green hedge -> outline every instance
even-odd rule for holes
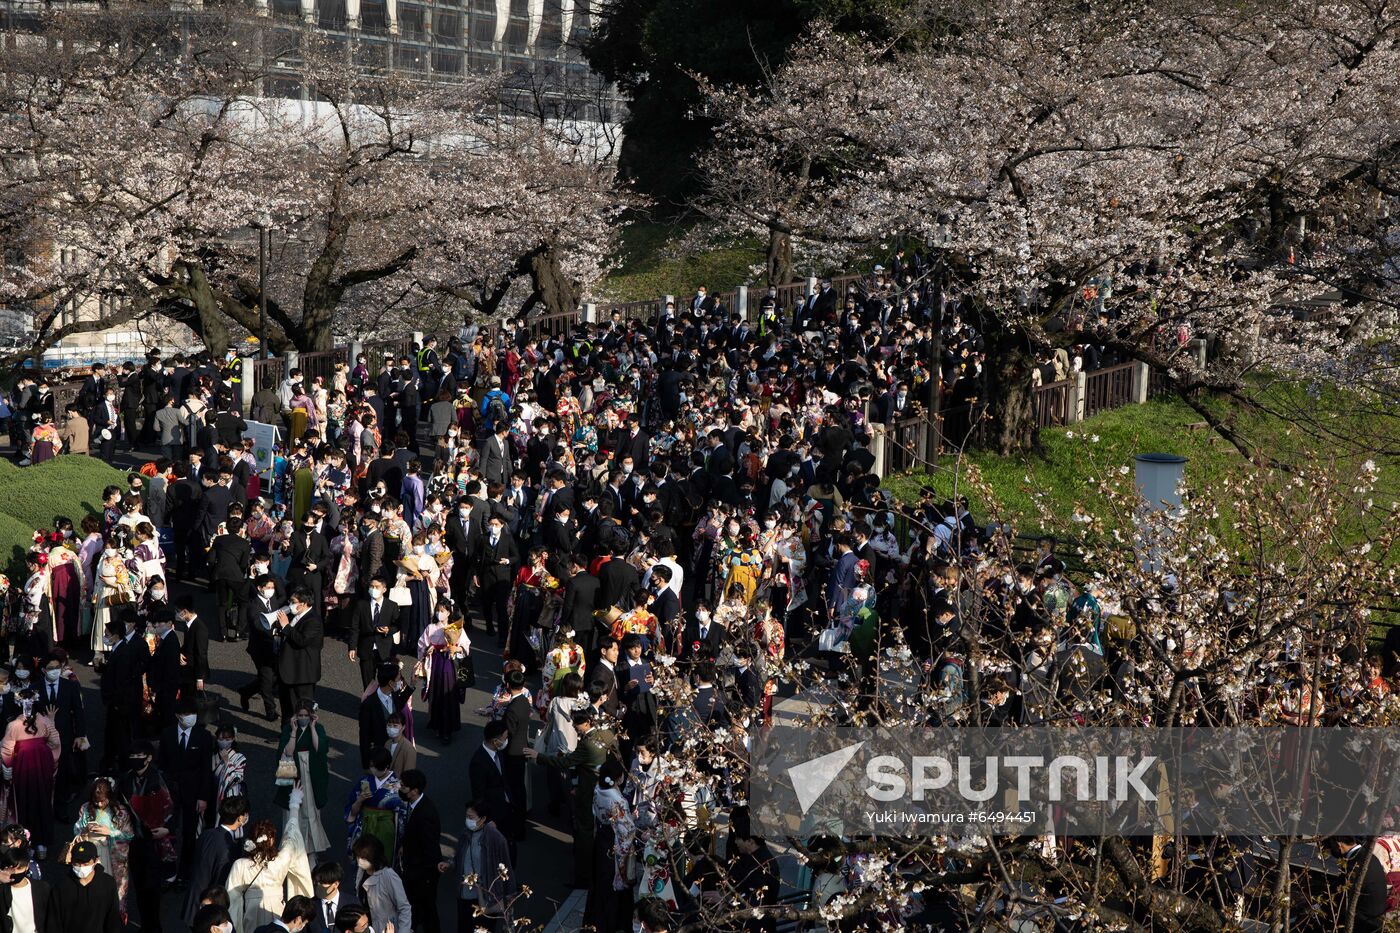
[[[13,579],[23,572],[23,557],[31,542],[35,529],[51,529],[55,516],[68,517],[77,526],[85,515],[101,513],[102,490],[110,484],[125,488],[125,473],[91,457],[78,455],[58,457],[37,465],[21,468],[0,460],[0,562]]]

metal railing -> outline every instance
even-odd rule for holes
[[[276,392],[285,375],[285,359],[275,356],[253,361],[253,392],[258,392],[265,388],[269,388]]]
[[[396,364],[402,357],[408,357],[413,364],[413,339],[410,335],[405,337],[385,339],[366,343],[362,347],[366,357],[367,367],[371,376],[378,376],[383,369],[383,365],[386,355],[391,355]]]
[[[328,351],[302,353],[298,355],[298,368],[302,370],[305,381],[309,386],[319,375],[327,387],[332,386],[335,365],[340,362],[349,365],[349,347],[341,346]]]

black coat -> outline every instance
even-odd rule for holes
[[[598,607],[599,580],[585,570],[580,572],[569,579],[564,590],[561,620],[563,624],[570,625],[579,636],[590,630],[594,625],[594,612]]]
[[[603,703],[603,710],[612,716],[616,716],[619,703],[619,690],[616,673],[596,658],[588,669],[588,680],[586,685],[591,696],[597,687],[606,698]]]
[[[229,506],[232,501],[232,492],[226,487],[217,483],[211,486],[201,485],[201,493],[195,526],[196,531],[206,540],[212,540],[219,524],[227,519]]]
[[[53,720],[60,734],[65,754],[69,753],[74,739],[87,735],[80,685],[69,678],[60,678],[58,685],[51,685],[46,682],[39,683],[36,687],[38,694],[35,707],[46,712],[52,704],[58,708]],[[50,686],[57,686],[57,697],[56,702],[50,700]]]
[[[400,847],[400,853],[403,876],[414,881],[437,878],[439,862],[443,860],[440,841],[441,831],[441,818],[432,798],[424,796],[412,808],[405,822]]]
[[[314,609],[307,612],[295,625],[277,626],[274,633],[280,637],[281,646],[278,656],[277,673],[282,685],[314,685],[321,680],[321,653],[324,637],[323,623],[318,613]]]
[[[32,897],[35,928],[40,933],[46,933],[50,928],[49,914],[51,903],[51,888],[47,882],[31,878],[28,887]],[[13,933],[13,923],[9,916],[13,901],[14,890],[8,885],[0,886],[0,930],[4,933]]]
[[[187,749],[181,750],[178,743],[179,727],[174,725],[164,728],[161,732],[156,764],[169,783],[172,794],[180,801],[191,806],[199,799],[212,804],[216,795],[212,764],[216,746],[213,735],[204,727],[196,724],[190,731]]]
[[[502,821],[510,812],[506,778],[504,753],[498,753],[497,759],[500,763],[500,769],[493,763],[489,753],[484,746],[480,746],[470,758],[468,775],[473,799],[481,799],[487,801],[497,821]]]
[[[256,667],[275,667],[277,662],[278,644],[272,633],[272,626],[264,617],[264,613],[272,611],[281,607],[281,602],[275,598],[270,605],[264,603],[260,594],[252,596],[246,608],[245,625],[248,637],[246,650]]]
[[[240,584],[247,579],[251,563],[252,550],[250,542],[240,535],[224,534],[215,538],[209,556],[211,571],[211,580],[226,583]]]
[[[503,530],[494,546],[490,544],[489,533],[482,541],[478,569],[478,576],[483,587],[495,584],[509,584],[514,578],[520,563],[519,550],[514,538]],[[503,558],[507,563],[499,563]]]
[[[182,654],[185,661],[184,668],[184,678],[187,683],[193,683],[207,679],[209,674],[209,640],[208,627],[201,617],[197,616],[189,622],[183,635]]]
[[[241,843],[220,825],[202,832],[196,843],[190,884],[184,914],[186,924],[191,924],[199,906],[199,898],[203,891],[213,885],[224,885],[232,862],[242,856]]]
[[[119,933],[123,928],[119,907],[118,887],[115,881],[99,864],[87,885],[81,884],[70,872],[64,871],[60,880],[54,883],[50,897],[47,921],[50,930],[65,933]]]
[[[175,695],[182,680],[180,660],[181,656],[181,649],[178,635],[172,633],[168,636],[160,639],[146,669],[147,684],[155,695],[155,701],[158,713],[167,712],[173,714]]]
[[[369,598],[357,599],[352,607],[349,636],[349,646],[359,654],[370,656],[378,650],[385,661],[395,654],[391,635],[399,630],[399,606],[385,596],[381,605],[379,623],[389,629],[390,636],[380,636],[372,622],[372,602]]]
[[[140,697],[141,681],[150,656],[143,638],[134,635],[131,639],[123,639],[106,655],[101,673],[100,693],[103,704],[107,707],[109,716],[118,710],[120,715],[126,715],[135,708]]]
[[[626,612],[634,606],[634,596],[640,585],[640,575],[635,567],[618,556],[604,563],[598,572],[599,582],[598,606],[603,609],[614,605]]]
[[[388,714],[384,709],[383,703],[377,690],[361,701],[358,714],[359,732],[359,745],[362,769],[368,769],[371,754],[374,749],[386,746],[388,741],[386,726]],[[409,687],[394,693],[391,704],[395,710],[401,709],[411,696],[413,688]]]

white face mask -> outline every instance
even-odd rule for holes
[[[272,600],[274,597],[276,592],[275,588],[269,588],[262,591],[262,597],[266,600]]]
[[[74,874],[79,878],[86,878],[92,875],[96,865],[74,865],[73,870]]]
[[[231,920],[220,924],[218,928],[221,933],[233,933],[234,926]]]
[[[478,830],[479,826],[479,820],[468,818],[465,821],[465,828],[469,831],[474,832]]]
[[[371,862],[367,859],[358,859],[357,864],[361,871],[368,872],[371,870]]]
[[[62,669],[45,670],[45,678],[50,683],[58,683],[62,675]]]
[[[193,714],[188,714],[178,717],[181,726],[187,729],[191,728],[197,723],[197,715]]]
[[[386,726],[386,734],[391,738],[397,738],[401,733],[402,729],[398,726]]]

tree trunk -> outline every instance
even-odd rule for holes
[[[1031,376],[1032,360],[1023,337],[1014,332],[1001,336],[993,346],[987,361],[991,446],[1002,456],[1029,450],[1038,445],[1038,430],[1033,412]]]
[[[769,230],[769,240],[766,265],[767,284],[771,286],[780,286],[788,284],[792,278],[792,247],[790,235],[770,223]]]
[[[530,260],[530,272],[535,291],[544,305],[548,315],[567,315],[577,311],[583,293],[579,283],[570,279],[565,275],[553,244],[548,244],[546,248],[536,253]]]
[[[217,300],[201,265],[192,263],[186,266],[189,299],[198,319],[198,326],[194,327],[206,347],[215,358],[222,357],[230,344],[230,336]]]

